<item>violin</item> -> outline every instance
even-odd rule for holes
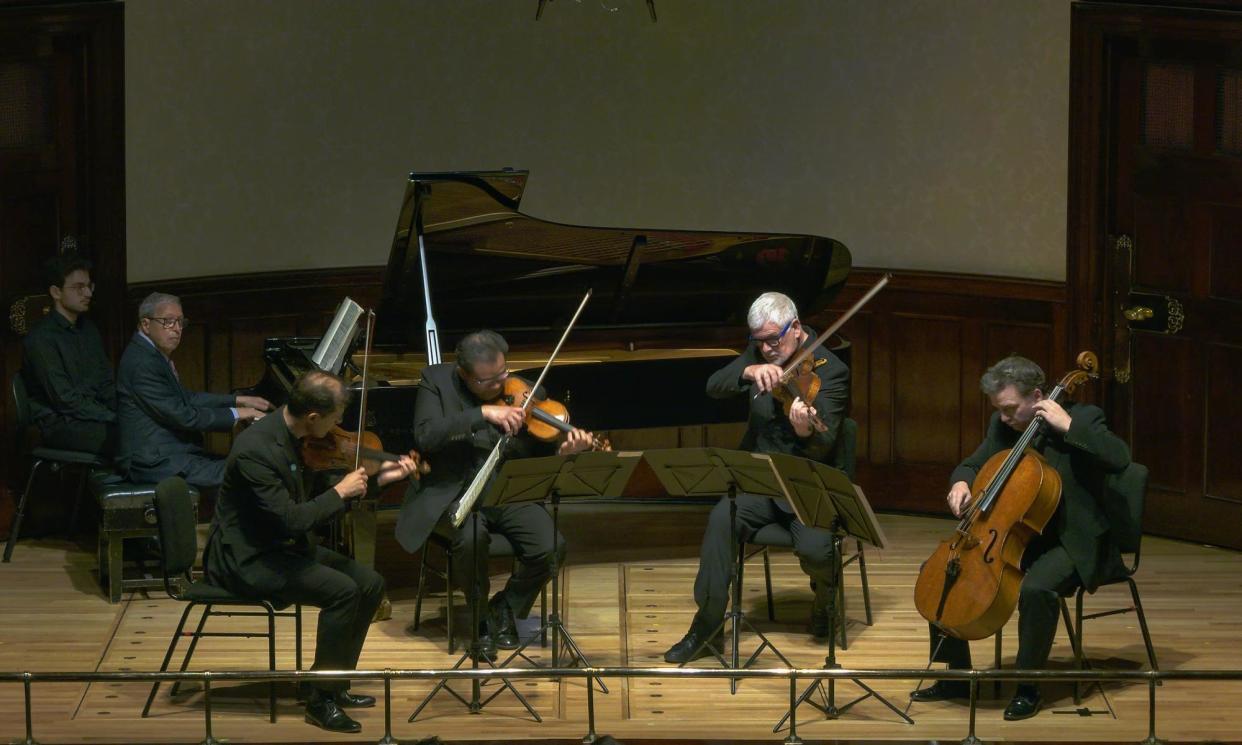
[[[1020,562],[1029,542],[1043,531],[1061,500],[1061,475],[1030,445],[1045,423],[1037,414],[1012,448],[994,454],[981,468],[972,485],[969,505],[952,536],[942,542],[921,568],[915,587],[915,605],[921,615],[946,633],[959,639],[974,640],[990,637],[1005,625],[1016,607],[1024,574]],[[1047,397],[1055,401],[1063,392],[1070,392],[1088,377],[1097,377],[1098,361],[1095,354],[1086,350],[1077,357],[1078,369],[1068,373]]]
[[[574,429],[570,424],[569,412],[563,403],[546,397],[534,399],[526,411],[525,427],[532,437],[543,442],[553,442],[563,434],[567,434]],[[523,406],[532,393],[532,388],[527,382],[511,374],[505,381],[503,390],[499,397],[491,403],[508,406]],[[592,434],[592,449],[597,451],[611,452],[611,445],[607,438],[600,438]]]
[[[790,373],[782,376],[779,383],[772,391],[773,396],[781,403],[785,416],[789,417],[794,400],[800,399],[810,407],[821,388],[821,378],[813,371],[827,363],[827,359],[813,359],[808,356],[802,359],[796,367],[792,368]],[[817,414],[811,414],[810,419],[811,426],[815,431],[822,432],[826,431],[827,427]]]
[[[374,476],[380,469],[383,462],[399,460],[400,456],[385,451],[378,435],[371,431],[349,432],[337,426],[322,438],[305,437],[302,442],[301,453],[304,464],[312,470],[352,470],[358,465],[365,469],[368,476]],[[430,470],[430,466],[415,449],[407,453],[417,466],[411,477],[417,479]]]

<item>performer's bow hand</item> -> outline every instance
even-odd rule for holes
[[[267,412],[273,410],[273,405],[266,399],[258,396],[238,395],[235,400],[238,407],[248,408],[257,410],[261,412]]]
[[[947,503],[952,513],[957,517],[961,517],[972,498],[969,484],[964,481],[959,481],[953,484],[947,497]]]
[[[377,483],[382,486],[407,478],[417,471],[417,463],[408,455],[403,455],[398,460],[385,462],[377,475]]]
[[[560,445],[558,449],[558,454],[565,455],[580,452],[591,449],[592,445],[592,436],[590,433],[580,429],[574,428],[567,434],[565,439]]]
[[[758,364],[748,366],[743,370],[742,377],[755,383],[760,393],[771,392],[779,383],[783,371],[780,366],[772,364]]]
[[[524,413],[521,407],[494,405],[483,405],[481,408],[484,419],[499,428],[505,435],[513,435],[520,431],[524,424]]]
[[[1041,415],[1048,426],[1058,433],[1066,433],[1071,423],[1071,417],[1059,403],[1050,399],[1042,399],[1033,406],[1034,411]]]
[[[796,397],[791,405],[789,418],[795,432],[798,436],[803,438],[811,436],[813,430],[822,430],[817,426],[816,410],[800,398]]]
[[[358,468],[344,476],[333,488],[342,500],[346,500],[360,497],[366,494],[368,477],[364,468]]]

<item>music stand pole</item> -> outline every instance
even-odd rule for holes
[[[559,535],[559,515],[560,493],[558,488],[554,487],[549,491],[549,500],[552,506],[552,532],[550,545],[552,546],[551,609],[547,620],[542,624],[539,634],[530,636],[502,662],[502,667],[508,667],[513,660],[519,657],[538,667],[540,664],[525,654],[525,650],[536,638],[550,632],[551,640],[551,667],[556,668],[560,667],[560,646],[562,642],[571,655],[567,660],[567,666],[580,662],[587,667],[591,666],[585,655],[561,619],[559,611],[561,604],[559,586],[560,563],[557,542]],[[609,690],[601,678],[592,677],[590,684],[598,683],[602,693],[608,694]]]
[[[485,700],[481,699],[482,679],[474,676],[471,680],[471,695],[468,700],[451,687],[447,679],[442,679],[420,703],[406,721],[413,722],[418,715],[442,690],[446,691],[466,707],[470,714],[480,714],[482,709],[506,689],[510,690],[537,723],[543,721],[528,701],[511,683],[507,678],[500,678],[503,686]],[[470,514],[472,537],[472,561],[474,569],[471,573],[471,587],[467,594],[470,602],[471,629],[470,644],[451,668],[456,671],[469,660],[473,671],[479,669],[479,659],[482,655],[482,647],[479,631],[479,589],[478,564],[479,552],[478,509]],[[449,586],[446,591],[450,599],[448,612],[452,613],[451,597],[453,590]],[[486,660],[489,667],[496,668],[491,660]],[[488,571],[486,565],[482,571]],[[452,561],[451,554],[448,560]]]
[[[835,703],[835,678],[827,678],[827,693],[824,693],[825,678],[817,678],[804,690],[786,713],[773,728],[774,733],[780,731],[799,705],[807,703],[823,713],[827,719],[835,719],[863,700],[872,697],[887,707],[909,724],[915,724],[910,717],[883,696],[857,678],[848,679],[866,692],[862,695],[838,708]],[[844,577],[841,547],[842,542],[840,521],[839,517],[834,520],[832,529],[834,533],[833,572],[834,586],[829,594],[828,606],[828,651],[823,668],[829,670],[841,669],[836,658],[836,648],[838,613],[837,600]],[[810,699],[817,691],[823,699],[823,704]]]
[[[765,635],[747,619],[742,608],[741,585],[741,575],[744,565],[744,557],[740,556],[737,525],[737,483],[731,481],[728,487],[730,522],[730,547],[736,563],[731,592],[731,607],[719,624],[708,634],[691,655],[691,661],[706,647],[726,669],[747,669],[765,649],[769,649],[788,667],[794,666]],[[760,639],[760,644],[744,664],[740,664],[740,639],[743,626]],[[717,635],[722,633],[726,623],[730,623],[730,657],[728,661],[710,644]],[[731,695],[736,694],[739,678],[730,678]],[[683,668],[690,660],[677,665]]]

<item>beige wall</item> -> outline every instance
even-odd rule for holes
[[[521,167],[533,171],[522,209],[542,218],[596,225],[806,232],[834,237],[849,245],[857,265],[1064,279],[1070,3],[1059,0],[656,0],[659,22],[651,25],[642,0],[553,0],[539,23],[533,20],[537,0],[214,0],[127,0],[126,11],[128,274],[130,282],[213,274],[384,263],[407,171]]]

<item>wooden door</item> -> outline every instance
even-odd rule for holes
[[[1235,451],[1242,425],[1242,400],[1234,392],[1242,373],[1242,14],[1160,10],[1110,11],[1091,18],[1089,35],[1077,8],[1074,53],[1084,52],[1084,36],[1095,36],[1089,59],[1075,59],[1076,75],[1090,69],[1101,95],[1097,112],[1076,98],[1074,128],[1096,127],[1098,191],[1087,202],[1096,210],[1092,229],[1075,247],[1072,213],[1070,262],[1074,283],[1077,338],[1103,349],[1111,375],[1104,400],[1114,429],[1130,442],[1134,458],[1152,470],[1144,525],[1148,532],[1242,548],[1242,460]],[[1090,151],[1071,152],[1071,171]]]
[[[40,265],[60,250],[74,250],[85,254],[95,263],[96,301],[92,313],[114,357],[122,341],[126,315],[124,229],[122,4],[96,3],[71,6],[7,7],[0,3],[0,304],[4,322],[0,334],[0,420],[6,433],[0,446],[0,535],[6,535],[25,464],[18,461],[10,384],[21,363],[21,338],[9,328],[9,309],[17,297],[47,292]]]

